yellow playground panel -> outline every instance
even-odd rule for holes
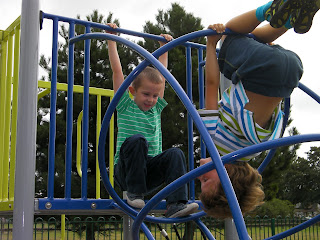
[[[20,16],[5,30],[0,30],[0,154],[0,170],[0,212],[12,212],[14,201],[14,186],[15,174],[16,152],[17,118],[18,106],[18,91],[19,69],[20,35]],[[96,96],[97,106],[97,121],[96,126],[97,136],[96,140],[98,144],[98,138],[101,126],[101,97],[113,98],[114,94],[113,90],[104,89],[89,87],[89,95]],[[109,157],[110,163],[110,176],[113,176],[114,134],[114,118],[112,117],[110,124],[110,133],[109,137],[110,147]],[[50,93],[51,86],[50,82],[38,80],[38,86],[39,90],[38,99]],[[98,159],[96,159],[96,198],[100,199],[100,174],[98,164]],[[80,129],[77,133],[77,152],[81,152],[80,142],[81,142],[81,125],[82,115],[78,115],[78,129]],[[80,154],[77,155],[77,169],[80,178],[81,176],[81,163]],[[67,84],[57,83],[57,91],[67,91]],[[74,85],[74,93],[83,93],[83,86]],[[111,181],[113,186],[113,177],[111,177]]]
[[[20,39],[20,16],[5,30],[0,30],[0,52],[1,56],[0,61],[0,154],[0,211],[13,211],[14,187],[15,161],[16,149],[17,116],[18,96],[19,61]]]

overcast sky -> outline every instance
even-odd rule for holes
[[[209,24],[216,23],[225,23],[231,18],[237,15],[266,3],[264,0],[224,0],[220,1],[206,0],[182,0],[178,1],[170,0],[137,0],[133,1],[129,0],[118,0],[114,1],[100,0],[40,0],[40,10],[52,14],[74,18],[78,15],[83,19],[97,9],[99,13],[107,16],[109,12],[113,13],[114,18],[120,19],[121,28],[141,32],[142,28],[146,21],[150,21],[155,22],[155,16],[159,10],[167,10],[171,8],[171,3],[177,2],[189,13],[202,19],[202,25],[206,28]],[[304,73],[301,82],[320,95],[320,78],[319,74],[320,64],[319,58],[320,50],[319,40],[320,34],[320,13],[313,19],[313,25],[311,29],[308,33],[300,35],[291,30],[275,42],[297,53],[302,60],[304,67]],[[320,106],[300,90],[296,89],[291,96],[293,122],[290,126],[296,126],[301,134],[314,133],[320,133]],[[21,13],[21,8],[22,0],[0,0],[0,29],[5,30]],[[51,21],[47,20],[44,24],[44,29],[40,33],[40,54],[50,55],[50,41],[48,37],[51,33]],[[310,146],[320,146],[319,142],[308,143],[303,144],[298,152],[300,156],[305,156],[303,153],[309,150]]]

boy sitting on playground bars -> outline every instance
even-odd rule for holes
[[[305,33],[310,29],[313,17],[320,7],[320,0],[276,0],[232,19],[226,25],[220,24],[209,25],[209,28],[221,34],[207,36],[205,103],[207,108],[199,112],[221,156],[252,145],[281,137],[283,117],[281,106],[282,99],[290,96],[294,88],[297,87],[303,73],[303,67],[300,58],[293,52],[285,49],[278,45],[269,44],[293,27],[296,33]],[[263,203],[264,195],[261,184],[262,178],[258,171],[250,166],[247,162],[259,153],[241,159],[225,166],[234,189],[243,214],[251,211]],[[218,218],[227,218],[232,217],[225,194],[216,170],[213,170],[199,177],[202,192],[200,198],[208,214]],[[220,72],[227,78],[232,81],[232,85],[222,94],[222,99],[218,102],[218,91],[220,80]],[[241,34],[221,37],[226,28]],[[223,41],[217,61],[216,46],[220,39]],[[242,34],[252,33],[260,42],[242,35]],[[210,162],[212,158],[200,159],[200,165]],[[257,28],[265,19],[271,23],[261,27]]]
[[[137,208],[143,208],[145,204],[144,200],[144,196],[158,189],[163,183],[168,184],[186,173],[186,166],[184,153],[178,148],[171,148],[162,152],[161,112],[168,103],[164,100],[165,79],[158,70],[152,67],[146,67],[133,81],[129,89],[130,93],[134,96],[132,101],[127,90],[122,97],[117,106],[117,122],[118,128],[117,143],[115,159],[115,172],[114,176],[116,181],[123,190],[127,191],[127,203],[131,206]],[[199,205],[196,203],[187,204],[188,198],[188,192],[186,184],[167,197],[167,210],[164,216],[172,218],[186,216],[197,211]],[[116,42],[108,40],[109,59],[113,73],[113,77],[114,91],[116,92],[124,80],[121,63],[117,51]],[[168,52],[158,58],[162,64],[167,67]],[[166,41],[171,41],[172,37],[167,34],[162,34],[163,38],[163,42],[159,42],[162,47]],[[114,24],[110,23],[108,25],[113,28],[118,27]]]

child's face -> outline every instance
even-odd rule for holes
[[[204,174],[197,178],[200,180],[201,184],[201,191],[204,192],[210,191],[214,190],[220,181],[216,170],[215,169],[213,170],[208,172]],[[201,166],[212,161],[211,158],[200,159],[200,166]]]
[[[157,102],[159,96],[162,89],[162,84],[156,84],[145,78],[146,79],[142,79],[141,85],[136,89],[132,87],[130,87],[130,91],[134,97],[135,104],[136,103],[140,110],[145,111],[147,111],[151,109]]]

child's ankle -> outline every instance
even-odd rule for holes
[[[259,21],[262,22],[265,20],[270,21],[270,17],[272,17],[268,14],[266,14],[266,12],[270,7],[272,3],[272,1],[269,2],[261,6],[256,9],[256,16]]]

